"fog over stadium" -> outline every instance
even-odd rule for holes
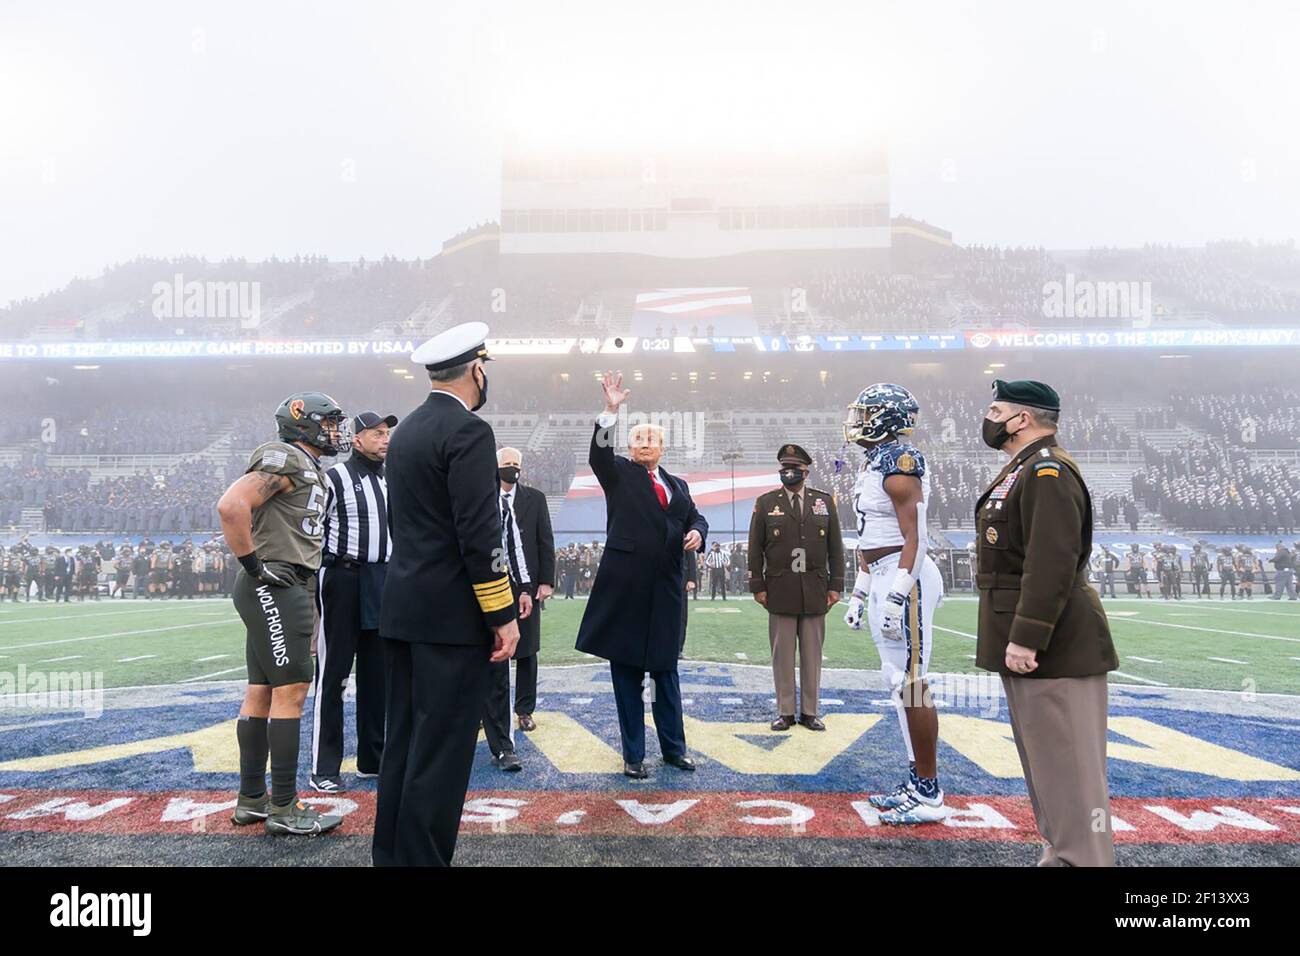
[[[1015,865],[1056,862],[1010,703],[1017,685],[1090,679],[1089,749],[1052,743],[1104,786],[1058,788],[1112,824],[1101,852],[1080,862],[1171,865],[1299,863],[1300,571],[1300,5],[1280,2],[677,2],[44,2],[9,0],[0,16],[0,707],[0,852],[4,860],[315,865],[369,864],[385,727],[412,725],[380,707],[401,644],[460,628],[498,653],[463,808],[440,822],[478,864],[875,863]],[[321,811],[284,796],[311,787],[337,831],[316,852],[230,837],[237,824],[322,836]],[[279,732],[279,781],[257,794],[261,740],[247,719],[303,721]],[[327,621],[344,603],[357,640],[326,665]],[[472,702],[458,728],[467,757],[479,685],[429,669]],[[644,765],[643,703],[664,762]],[[84,678],[89,696],[52,697],[61,678]],[[795,611],[768,605],[785,576]],[[270,526],[293,550],[268,559]],[[904,703],[904,686],[943,702]]]
[[[963,242],[1061,249],[1293,237],[1300,206],[1300,133],[1293,121],[1300,78],[1291,46],[1300,13],[1287,3],[1251,4],[1251,16],[1234,16],[1212,3],[1096,3],[1080,8],[1028,2],[948,5],[941,17],[910,3],[661,3],[653,11],[601,3],[385,4],[144,3],[119,6],[10,2],[0,12],[0,201],[5,227],[0,233],[0,303],[38,295],[138,255],[266,258],[312,252],[340,260],[428,256],[433,242],[498,214],[502,141],[511,129],[603,147],[612,136],[724,148],[752,142],[826,156],[848,136],[887,137],[895,209],[945,225]]]

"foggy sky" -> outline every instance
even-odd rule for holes
[[[563,105],[581,116],[584,88],[618,88],[620,63],[643,78],[663,70],[667,97],[683,95],[667,77],[720,76],[767,91],[787,80],[801,90],[825,80],[825,110],[849,125],[881,125],[890,149],[893,209],[951,229],[957,242],[1058,247],[1294,237],[1300,230],[1300,67],[1294,52],[1300,13],[1287,3],[679,3],[631,4],[545,2],[367,3],[8,3],[0,5],[0,303],[49,290],[135,255],[267,258],[319,252],[336,259],[431,256],[451,233],[498,215],[500,142],[523,92],[562,75]],[[692,106],[709,105],[710,89],[695,89]]]

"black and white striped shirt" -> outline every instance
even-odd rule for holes
[[[327,494],[324,521],[323,546],[324,554],[345,557],[358,562],[374,563],[387,562],[391,556],[392,546],[387,486],[382,471],[382,465],[355,453],[346,460],[332,466],[325,472],[327,479]]]

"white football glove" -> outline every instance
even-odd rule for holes
[[[904,594],[895,591],[889,593],[882,603],[881,622],[881,633],[885,639],[893,641],[900,641],[904,638],[902,628],[904,608],[906,598]]]
[[[855,594],[851,598],[849,602],[849,606],[844,618],[846,624],[850,629],[857,630],[861,629],[866,607],[863,599]]]

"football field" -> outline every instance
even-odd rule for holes
[[[523,772],[503,775],[482,737],[474,759],[457,860],[469,864],[689,865],[694,864],[1032,864],[1039,842],[998,680],[955,677],[973,672],[977,602],[961,594],[949,597],[937,613],[931,684],[940,714],[940,774],[950,814],[941,824],[901,832],[882,825],[863,795],[893,787],[905,765],[899,725],[881,685],[871,637],[842,625],[843,605],[829,616],[820,706],[826,732],[769,730],[774,708],[765,612],[749,599],[690,601],[686,658],[680,666],[686,739],[700,770],[687,775],[663,764],[647,709],[648,780],[632,781],[622,776],[618,724],[607,666],[572,647],[585,600],[552,600],[545,609],[535,731],[513,733]],[[346,820],[328,839],[286,843],[228,822],[240,766],[235,730],[245,671],[242,627],[228,599],[0,605],[0,859],[12,864],[368,864],[377,781],[355,777],[355,699],[345,695],[344,793],[315,795],[309,788],[313,699],[302,720],[299,786],[306,799]],[[1108,770],[1119,862],[1125,865],[1295,865],[1300,852],[1300,603],[1119,600],[1105,601],[1122,664],[1111,676]],[[68,686],[91,692],[67,699],[55,692]]]
[[[103,687],[131,687],[240,679],[244,673],[244,633],[229,599],[146,601],[106,600],[57,604],[6,602],[0,606],[0,673],[32,672],[102,674]],[[1236,692],[1300,695],[1300,603],[1256,598],[1250,601],[1113,599],[1104,601],[1121,661],[1111,681],[1151,687],[1183,687]],[[686,659],[723,663],[769,664],[766,613],[749,598],[690,601]],[[977,608],[974,597],[961,594],[948,597],[936,614],[932,672],[973,673]],[[543,615],[542,666],[588,663],[593,659],[573,648],[584,600],[551,599]],[[825,667],[876,669],[880,663],[868,632],[852,632],[842,624],[843,604],[828,617],[824,662]]]

